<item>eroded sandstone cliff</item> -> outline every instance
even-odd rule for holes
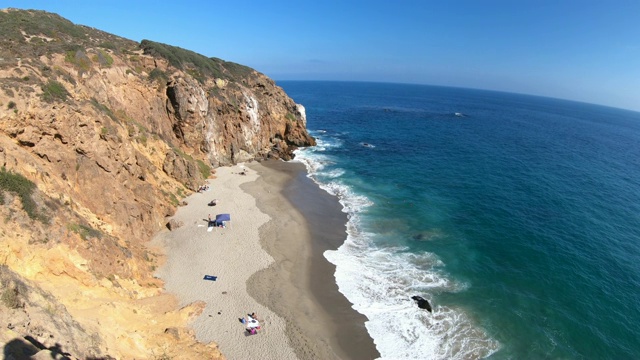
[[[162,284],[152,276],[162,257],[161,251],[147,247],[149,238],[166,224],[166,217],[172,215],[181,198],[195,190],[219,166],[272,157],[290,159],[295,148],[315,144],[306,131],[304,108],[294,103],[271,79],[247,67],[150,41],[138,43],[67,21],[51,13],[7,9],[0,12],[0,207],[0,328],[0,338],[6,355],[13,352],[63,354],[72,358],[221,358],[214,344],[198,344],[184,324],[203,307],[196,303],[180,309],[169,296],[162,294]]]

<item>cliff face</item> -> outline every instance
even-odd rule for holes
[[[7,349],[19,348],[34,352],[67,353],[72,357],[154,358],[166,355],[179,358],[217,358],[215,345],[196,344],[184,323],[203,306],[197,303],[180,310],[161,290],[162,285],[152,275],[163,254],[146,246],[150,237],[166,224],[166,217],[173,214],[179,199],[197,189],[216,167],[271,157],[290,159],[294,148],[316,144],[306,131],[304,108],[294,103],[272,80],[250,68],[151,41],[137,43],[87,27],[75,25],[54,14],[36,11],[0,10],[0,167],[0,228],[1,340]]]

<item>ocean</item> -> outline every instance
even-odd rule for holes
[[[327,260],[336,265],[335,281],[354,309],[369,318],[365,325],[383,359],[640,359],[640,146],[640,113],[556,99],[488,91],[419,85],[347,82],[306,82],[284,81],[278,83],[294,100],[306,107],[308,129],[318,142],[318,146],[297,150],[295,160],[305,163],[310,177],[329,193],[337,195],[348,217],[348,234],[342,247],[324,253]],[[414,294],[429,299],[434,312],[419,309],[411,298]]]

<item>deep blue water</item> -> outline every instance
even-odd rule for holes
[[[278,83],[298,103],[306,106],[307,126],[320,144],[298,152],[296,159],[306,163],[311,177],[328,191],[339,196],[350,217],[348,238],[340,249],[324,254],[336,267],[336,279],[341,291],[369,320],[366,325],[384,359],[459,359],[486,357],[493,359],[640,359],[640,135],[640,113],[562,100],[477,90],[400,84],[283,81]],[[410,296],[422,295],[435,306],[432,314],[417,308]]]

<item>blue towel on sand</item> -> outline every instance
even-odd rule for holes
[[[217,276],[205,275],[204,278],[204,280],[208,280],[215,281],[217,280]]]

